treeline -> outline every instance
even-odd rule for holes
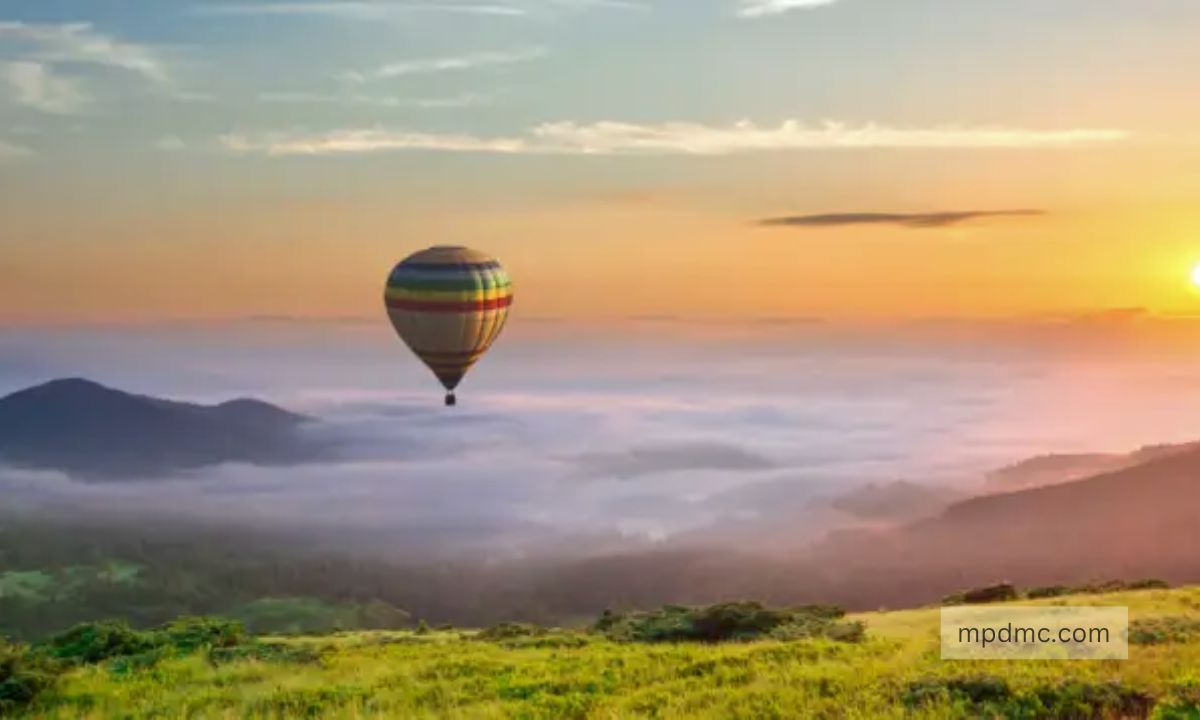
[[[754,578],[779,578],[781,571],[733,554],[679,551],[592,560],[506,562],[392,560],[336,544],[318,533],[257,530],[243,527],[158,523],[144,519],[128,523],[70,518],[56,520],[0,518],[0,634],[36,641],[80,622],[111,617],[127,618],[134,627],[151,627],[184,615],[238,616],[256,631],[280,631],[297,622],[296,631],[322,631],[321,619],[346,629],[396,626],[403,621],[482,627],[506,621],[570,624],[594,616],[604,608],[654,607],[665,603],[701,604],[739,597],[760,597],[774,605],[788,605],[796,590],[754,582]],[[43,575],[38,593],[5,592],[4,576]],[[137,570],[134,577],[110,578],[94,570],[114,563]],[[87,582],[78,582],[81,567],[93,569]]]
[[[502,622],[580,625],[608,607],[617,611],[666,605],[703,605],[751,597],[775,607],[830,602],[856,610],[911,606],[932,602],[972,578],[959,571],[929,571],[920,566],[869,568],[836,554],[750,554],[723,547],[657,549],[600,557],[536,558],[498,563],[469,560],[425,560],[401,546],[385,555],[375,546],[358,545],[331,531],[296,531],[135,519],[0,517],[0,633],[26,640],[38,640],[81,622],[112,617],[127,618],[137,628],[153,627],[183,615],[218,615],[238,618],[258,632],[315,632],[340,628],[387,628],[420,622],[482,628]]]

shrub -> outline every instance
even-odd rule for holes
[[[861,639],[865,628],[856,623],[836,623],[836,619],[844,616],[843,610],[829,606],[815,606],[787,609],[769,609],[756,602],[730,602],[704,607],[665,606],[657,611],[645,613],[617,614],[607,610],[592,627],[593,631],[602,633],[616,640],[639,642],[700,642],[713,643],[771,637],[784,640],[821,637],[850,641]]]
[[[1005,680],[989,676],[968,678],[932,678],[915,681],[906,688],[902,701],[911,709],[927,708],[932,705],[951,705],[957,712],[973,717],[1023,717],[1053,720],[1074,720],[1082,718],[1146,717],[1154,705],[1154,697],[1121,683],[1093,683],[1070,681],[1057,685],[1046,685],[1023,691],[1014,690]]]
[[[202,617],[183,617],[151,631],[136,631],[123,621],[105,621],[81,624],[36,646],[36,651],[49,657],[76,664],[94,664],[117,658],[142,658],[150,664],[165,652],[187,654],[203,648],[228,648],[237,646],[248,641],[240,622],[220,618]]]
[[[1149,579],[1144,579],[1132,582],[1127,585],[1129,590],[1141,590],[1164,589],[1170,589],[1171,585],[1167,581],[1151,578]]]
[[[1172,683],[1169,694],[1156,706],[1153,717],[1157,720],[1193,720],[1200,716],[1200,680],[1192,675],[1185,675]]]
[[[241,644],[247,639],[241,622],[221,618],[203,617],[184,617],[168,623],[159,632],[160,636],[158,644],[168,644],[181,653],[189,653],[202,648],[230,648]]]
[[[1026,597],[1030,599],[1049,598],[1059,597],[1067,595],[1071,593],[1072,589],[1066,586],[1060,585],[1054,585],[1052,586],[1047,586],[1031,588],[1026,593]]]
[[[1200,635],[1200,619],[1183,616],[1140,619],[1132,621],[1129,628],[1129,643],[1137,645],[1150,645],[1188,642]]]
[[[216,665],[243,660],[254,660],[262,662],[281,663],[310,664],[321,662],[321,654],[313,648],[302,646],[295,646],[279,643],[267,643],[255,642],[249,644],[232,647],[215,647],[210,650],[208,656],[211,663]]]
[[[45,657],[31,654],[25,647],[13,644],[0,637],[0,716],[4,716],[31,702],[39,693],[51,685],[61,670],[59,664]]]
[[[482,631],[475,636],[479,639],[488,641],[507,640],[518,638],[540,637],[547,634],[547,630],[537,625],[526,623],[513,623],[509,622],[496,625]]]
[[[981,604],[1012,601],[1018,599],[1019,595],[1015,587],[1010,583],[1001,583],[997,584],[971,589],[945,597],[942,605]]]
[[[135,631],[126,622],[109,620],[78,625],[65,632],[55,636],[37,646],[37,650],[53,658],[77,664],[92,664],[116,657],[135,655],[155,649],[157,643],[152,634]]]
[[[1111,580],[1099,583],[1091,583],[1074,588],[1073,592],[1081,594],[1095,594],[1154,589],[1169,589],[1170,585],[1165,581],[1151,578],[1133,581]]]

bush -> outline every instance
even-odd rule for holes
[[[1159,589],[1163,590],[1172,588],[1170,584],[1163,580],[1151,578],[1132,582],[1127,585],[1129,590],[1148,590]]]
[[[507,640],[518,638],[540,637],[547,634],[548,630],[534,624],[509,622],[496,625],[482,631],[475,636],[479,639],[488,641]]]
[[[38,645],[36,649],[53,658],[76,664],[95,664],[111,658],[135,655],[155,649],[158,644],[152,634],[133,630],[126,622],[111,620],[81,624]]]
[[[1000,583],[993,585],[971,589],[948,596],[943,599],[943,605],[982,604],[1013,601],[1019,599],[1019,594],[1014,586],[1010,583]]]
[[[105,621],[81,624],[36,646],[35,651],[55,659],[76,664],[94,664],[117,658],[144,657],[152,662],[151,656],[172,651],[179,654],[187,654],[203,648],[228,648],[237,646],[248,641],[240,622],[219,618],[197,617],[183,617],[151,631],[136,631],[123,621]]]
[[[1083,718],[1146,717],[1154,705],[1154,697],[1121,683],[1093,683],[1070,681],[1057,685],[1040,686],[1026,691],[1013,690],[1002,678],[985,676],[970,678],[934,678],[915,681],[907,687],[902,700],[910,709],[920,709],[938,705],[950,705],[956,712],[975,717],[1020,717],[1071,720]]]
[[[1200,680],[1192,675],[1186,675],[1172,682],[1169,694],[1155,707],[1154,718],[1158,720],[1193,720],[1200,716]]]
[[[1176,643],[1186,643],[1200,636],[1200,619],[1183,616],[1174,616],[1156,618],[1138,619],[1131,622],[1129,629],[1129,643],[1137,645],[1150,645]]]
[[[1070,587],[1059,585],[1047,586],[1031,588],[1026,593],[1026,597],[1030,599],[1051,598],[1064,596],[1069,594],[1073,591]]]
[[[607,610],[592,627],[593,631],[602,633],[616,640],[639,642],[701,642],[710,643],[751,640],[766,637],[786,640],[816,637],[829,637],[840,640],[855,641],[863,636],[865,628],[857,623],[836,623],[836,619],[844,616],[844,610],[829,606],[815,606],[787,609],[769,609],[756,602],[731,602],[704,607],[665,606],[657,611],[645,613],[618,614]]]
[[[60,664],[43,657],[31,655],[25,647],[13,644],[0,637],[0,716],[4,716],[31,702],[40,692],[52,685],[56,677],[61,671]]]
[[[319,663],[322,655],[313,648],[302,646],[295,646],[278,643],[267,643],[255,642],[249,644],[232,647],[215,647],[208,652],[209,661],[215,665],[244,660],[254,660],[262,662],[280,663],[311,664]]]
[[[181,653],[189,653],[202,648],[230,648],[242,644],[247,639],[241,622],[221,618],[201,617],[184,617],[169,623],[160,630],[157,644],[171,646]]]
[[[1170,585],[1165,581],[1151,578],[1128,582],[1121,580],[1111,580],[1104,582],[1087,584],[1075,588],[1071,591],[1078,594],[1096,594],[1155,589],[1169,589]]]

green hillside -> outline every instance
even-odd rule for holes
[[[938,656],[938,608],[858,615],[867,627],[866,639],[775,639],[717,644],[620,642],[585,631],[532,631],[516,626],[482,634],[457,630],[349,633],[323,637],[241,638],[184,625],[172,631],[171,651],[133,652],[101,662],[80,665],[62,674],[28,705],[10,710],[18,717],[77,718],[289,717],[620,718],[691,718],[1112,717],[1200,718],[1200,587],[1075,596],[1037,601],[1041,604],[1128,605],[1135,628],[1129,662],[942,662]]]

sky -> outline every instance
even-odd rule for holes
[[[0,321],[26,326],[262,317],[379,318],[382,283],[393,263],[425,245],[466,244],[497,255],[515,280],[516,318],[585,321],[681,315],[734,322],[811,317],[850,321],[1088,313],[1117,307],[1189,315],[1200,303],[1188,279],[1200,256],[1200,101],[1192,69],[1200,66],[1200,5],[1192,0],[686,0],[8,0],[0,15]]]

